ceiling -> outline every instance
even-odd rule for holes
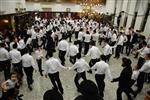
[[[58,2],[58,3],[81,3],[86,0],[26,0],[27,2]],[[98,1],[100,4],[105,4],[106,3],[106,0],[92,0],[92,1],[95,1],[96,2]],[[91,0],[89,0],[90,2]],[[87,1],[88,1],[88,0]]]

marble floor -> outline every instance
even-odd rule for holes
[[[52,85],[49,78],[42,77],[39,72],[34,72],[34,79],[33,90],[31,91],[27,88],[26,77],[25,75],[23,81],[24,81],[23,85],[20,89],[20,93],[23,94],[24,94],[23,99],[24,100],[42,100],[44,92],[52,88]],[[64,88],[64,96],[63,94],[64,100],[75,100],[73,99],[81,93],[79,93],[76,90],[76,88],[74,82],[75,73],[72,69],[71,71],[67,70],[61,70],[60,73],[60,78],[62,82],[62,84]],[[118,84],[119,83],[111,83],[106,76],[105,83],[106,84],[105,89],[104,100],[116,100],[116,92]],[[114,54],[111,58],[109,63],[111,71],[112,77],[114,77],[114,78],[119,76],[122,69],[121,64],[121,58],[119,59],[115,59],[113,58]],[[150,89],[150,84],[145,83],[144,87],[142,91],[134,100],[143,100],[145,92],[149,89]],[[95,83],[94,74],[88,74],[87,72],[87,79],[93,80]],[[66,58],[66,67],[71,67],[72,65],[69,61],[67,57]],[[137,59],[134,59],[132,55],[128,57],[131,58],[133,62],[133,66],[137,63]],[[0,73],[0,83],[4,80],[3,75],[3,73]],[[43,64],[42,66],[44,70],[45,63],[45,59],[43,59]],[[125,96],[123,93],[123,100],[127,100],[126,94]],[[89,57],[83,57],[85,58],[88,63],[90,59]],[[58,52],[57,52],[54,54],[57,59],[58,57]],[[99,46],[98,46],[100,49],[102,52],[102,48]],[[136,88],[134,87],[133,87],[134,89]],[[122,56],[124,56],[123,54]],[[33,55],[34,57],[34,54]]]

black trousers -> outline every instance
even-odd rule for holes
[[[38,65],[39,71],[41,74],[42,72],[42,59],[38,59],[36,60]]]
[[[130,88],[120,87],[118,87],[117,92],[117,100],[122,100],[122,94],[123,92],[127,95],[128,99],[129,100],[133,100],[130,94]]]
[[[141,91],[143,88],[144,83],[146,74],[147,73],[141,72],[140,73],[137,80],[137,86],[138,90],[137,88],[137,93],[141,92]]]
[[[89,65],[91,68],[94,64],[95,66],[96,61],[97,63],[99,59],[91,59],[89,63]]]
[[[96,74],[95,77],[96,82],[98,86],[99,93],[101,97],[104,97],[104,93],[105,85],[104,78],[105,80],[105,74],[101,74],[100,76],[100,74]]]
[[[52,84],[54,87],[54,89],[58,90],[59,88],[59,90],[63,95],[63,89],[59,76],[59,72],[55,72],[57,73],[51,74],[49,73],[48,75],[50,79]]]
[[[64,65],[65,63],[65,59],[66,51],[59,50],[59,59],[61,60],[61,64]]]
[[[46,59],[47,58],[49,58],[49,54],[50,56],[53,52],[53,49],[47,49]]]
[[[121,45],[117,45],[115,55],[116,58],[119,58],[120,56],[122,46]]]
[[[33,82],[33,67],[32,66],[30,67],[24,67],[24,71],[26,75],[27,79],[27,82],[28,86],[32,84]]]
[[[38,46],[38,40],[37,39],[33,39],[32,42],[32,49],[35,48],[39,47]]]
[[[89,49],[89,46],[90,42],[84,42],[85,46],[84,44],[84,55],[86,55]]]
[[[103,40],[104,42],[104,38],[99,38],[99,44],[100,46]]]
[[[79,38],[78,37],[78,35],[79,31],[75,31],[75,39]]]
[[[133,47],[133,44],[130,42],[129,41],[126,45],[126,52],[127,56],[129,56],[131,51]]]
[[[110,46],[114,46],[116,42],[117,41],[111,41]],[[114,48],[112,48],[112,54],[114,54]]]
[[[72,31],[68,31],[67,33],[68,33],[69,42],[71,42],[72,35]]]
[[[70,59],[69,59],[72,64],[75,64],[76,60],[76,55],[74,56],[70,56]]]
[[[9,76],[10,72],[10,65],[11,67],[10,62],[11,61],[7,60],[5,61],[0,61],[0,71],[4,71],[4,76],[6,81],[7,80]]]
[[[80,40],[78,40],[79,46],[79,52],[81,55],[83,44],[84,43]]]
[[[79,82],[78,82],[81,77],[83,80],[87,80],[86,76],[86,72],[81,72],[83,73],[77,73],[74,79],[75,84],[78,90],[80,89],[80,87]]]
[[[23,76],[22,63],[23,62],[19,62],[19,63],[12,64],[13,66],[13,70],[18,73],[20,78],[24,77]]]
[[[145,59],[141,57],[139,57],[137,64],[138,65],[138,69],[140,69],[143,65],[145,63]]]
[[[105,61],[108,62],[109,62],[111,55],[110,53],[109,55],[105,55],[105,59],[106,57]]]

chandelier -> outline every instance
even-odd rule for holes
[[[91,17],[99,15],[99,12],[95,10],[97,9],[94,9],[102,6],[99,4],[101,4],[101,0],[82,0],[80,4],[82,6],[82,10],[81,15],[84,16]]]

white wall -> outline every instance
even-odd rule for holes
[[[150,14],[147,20],[146,26],[145,27],[144,34],[149,35],[150,33]]]
[[[138,15],[144,15],[142,16],[137,16],[135,24],[135,29],[139,30],[144,17],[145,13],[147,9],[148,4],[148,0],[142,0],[140,3],[139,10],[138,11]]]
[[[25,6],[25,0],[0,0],[0,11],[5,11],[5,14],[15,13],[15,8],[17,7],[17,3],[21,3],[21,5],[19,5],[23,8],[27,8]]]

